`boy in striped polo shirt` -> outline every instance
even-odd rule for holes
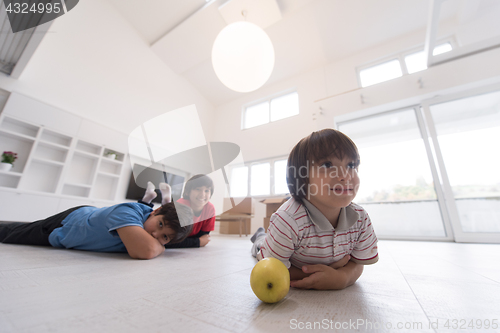
[[[352,202],[357,192],[360,182],[357,172],[360,160],[356,145],[348,136],[334,129],[326,129],[313,133],[299,142],[292,150],[288,159],[287,170],[287,183],[292,198],[286,202],[272,215],[267,233],[261,227],[252,238],[253,244],[252,253],[260,260],[266,257],[273,257],[283,262],[289,270],[292,287],[307,289],[342,289],[353,284],[362,274],[364,265],[372,264],[378,261],[377,240],[369,216],[362,207]]]

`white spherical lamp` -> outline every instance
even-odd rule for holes
[[[270,39],[263,29],[252,23],[244,21],[240,21],[226,26],[218,35],[214,43],[212,50],[212,61],[213,67],[217,76],[224,85],[233,90],[239,92],[248,92],[253,91],[261,87],[269,78],[273,70],[274,64],[274,49]]]

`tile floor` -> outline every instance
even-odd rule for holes
[[[284,300],[274,305],[264,304],[255,297],[249,285],[249,275],[256,261],[251,257],[249,237],[214,235],[208,246],[201,249],[167,250],[161,257],[148,261],[131,260],[126,254],[105,254],[49,248],[0,244],[0,332],[215,332],[285,332],[289,331],[396,332],[500,332],[500,307],[500,245],[396,241],[379,241],[380,262],[367,268],[356,284],[342,291],[310,291],[292,289]]]

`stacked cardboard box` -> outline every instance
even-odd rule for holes
[[[269,198],[259,201],[266,205],[266,214],[264,218],[264,228],[267,232],[267,230],[269,226],[271,216],[282,204],[288,200],[288,197],[280,197],[276,198]]]
[[[224,198],[223,205],[224,213],[219,216],[220,224],[220,234],[240,234],[240,221],[243,221],[241,232],[245,234],[249,234],[251,229],[251,217],[253,217],[255,209],[255,200],[250,197],[246,197],[240,203],[238,198],[234,199],[237,204],[233,207],[232,203],[230,198]],[[242,218],[242,215],[248,215],[248,218]]]

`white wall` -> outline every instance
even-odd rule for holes
[[[145,121],[163,113],[191,104],[196,104],[206,136],[211,136],[213,106],[193,88],[191,84],[168,68],[151,50],[149,46],[106,0],[85,0],[64,16],[57,18],[20,77],[16,80],[4,75],[0,75],[0,88],[17,92],[123,132],[127,133]]]

